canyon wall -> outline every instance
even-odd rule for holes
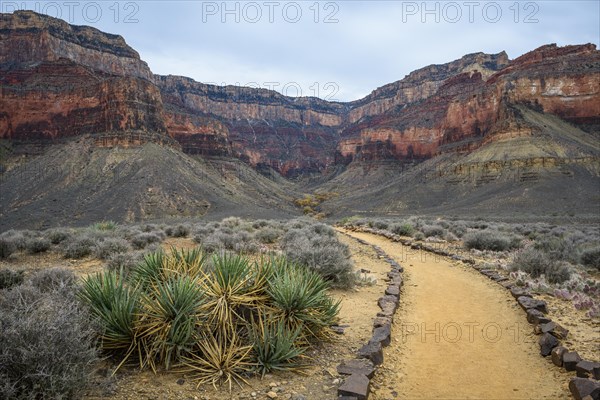
[[[73,26],[53,18],[26,11],[0,15],[0,138],[18,142],[49,142],[86,134],[95,135],[99,146],[135,145],[150,141],[175,146],[190,154],[214,157],[236,157],[258,169],[273,169],[289,177],[322,172],[336,164],[347,164],[353,161],[393,160],[411,162],[427,159],[444,152],[469,152],[498,138],[534,135],[540,130],[521,118],[518,108],[522,106],[559,117],[597,137],[600,127],[600,53],[593,44],[559,47],[555,45],[543,46],[511,61],[504,52],[494,54],[474,53],[446,64],[428,66],[411,73],[403,79],[377,89],[363,99],[347,103],[330,102],[310,97],[290,98],[271,90],[229,86],[222,87],[200,83],[186,77],[153,75],[147,65],[122,37],[101,32],[93,28]]]

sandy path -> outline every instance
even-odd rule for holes
[[[380,247],[405,268],[405,281],[399,309],[394,322],[393,344],[385,350],[385,362],[375,380],[372,399],[570,399],[567,386],[569,375],[554,367],[549,360],[540,357],[536,338],[524,314],[507,291],[469,268],[428,253],[420,252],[378,236],[366,233],[347,232],[352,236],[365,240]]]

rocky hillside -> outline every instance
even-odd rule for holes
[[[74,193],[86,193],[87,209],[80,209],[81,220],[104,200],[114,202],[110,216],[132,220],[170,215],[203,215],[222,207],[240,207],[248,213],[278,210],[286,213],[292,210],[293,193],[317,189],[345,193],[351,185],[352,193],[330,200],[330,212],[361,211],[363,203],[383,212],[436,207],[435,196],[421,200],[397,189],[398,179],[415,185],[436,174],[440,194],[453,194],[443,201],[451,202],[483,184],[495,185],[513,168],[541,166],[532,178],[519,177],[517,181],[565,186],[555,179],[575,176],[577,182],[598,182],[598,144],[600,140],[600,53],[593,44],[560,47],[548,44],[510,61],[507,54],[470,54],[446,64],[428,66],[375,90],[364,98],[346,104],[307,97],[293,98],[265,89],[207,85],[184,77],[154,75],[139,55],[120,37],[25,10],[0,16],[0,170],[3,188],[0,200],[2,220],[17,223],[24,212],[32,213],[35,206],[44,210],[78,209],[82,199]],[[63,165],[103,176],[93,190],[81,174],[69,175],[74,181],[55,175],[56,184],[50,186],[20,179],[34,167],[42,170]],[[145,149],[135,157],[150,157],[158,167],[146,169],[143,159],[115,161],[113,152],[120,148]],[[203,179],[231,166],[245,174],[245,183]],[[114,165],[131,172],[111,179]],[[221,185],[234,185],[233,203]],[[300,186],[284,178],[311,177]],[[586,192],[591,206],[600,198],[596,192]],[[187,193],[180,201],[169,200],[172,193]],[[142,179],[147,185],[132,184],[132,179]],[[120,193],[115,199],[98,193]],[[138,194],[127,197],[127,186]],[[476,199],[465,199],[465,210]],[[149,193],[163,193],[152,201]],[[69,159],[81,162],[71,166]]]

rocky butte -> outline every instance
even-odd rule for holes
[[[519,138],[548,136],[544,130],[565,131],[559,123],[548,123],[547,118],[555,118],[575,130],[579,150],[572,154],[559,149],[549,153],[554,158],[577,157],[591,160],[589,171],[597,169],[600,122],[600,53],[593,44],[560,47],[554,44],[545,45],[511,61],[505,52],[497,54],[474,53],[445,64],[428,66],[413,72],[402,79],[379,88],[363,99],[345,103],[327,101],[311,97],[291,98],[271,90],[229,86],[225,87],[204,84],[185,77],[155,75],[121,36],[105,33],[90,27],[70,25],[63,21],[29,11],[0,15],[0,140],[10,144],[11,154],[27,156],[43,152],[50,146],[80,137],[90,137],[96,147],[127,147],[153,143],[203,159],[236,159],[261,172],[276,172],[287,178],[321,176],[359,163],[380,162],[413,165],[447,154],[469,155],[490,144]],[[529,157],[538,157],[542,153],[534,151]],[[8,168],[9,160],[5,156],[4,169]],[[508,153],[501,156],[509,159],[514,157]]]

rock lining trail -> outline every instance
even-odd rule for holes
[[[376,374],[371,399],[569,399],[568,383],[570,375],[553,366],[550,360],[540,357],[537,338],[522,311],[507,290],[485,278],[470,267],[426,252],[416,250],[373,234],[347,231],[348,235],[378,246],[404,267],[404,285],[399,308],[394,321],[391,346],[386,348],[384,365]]]

